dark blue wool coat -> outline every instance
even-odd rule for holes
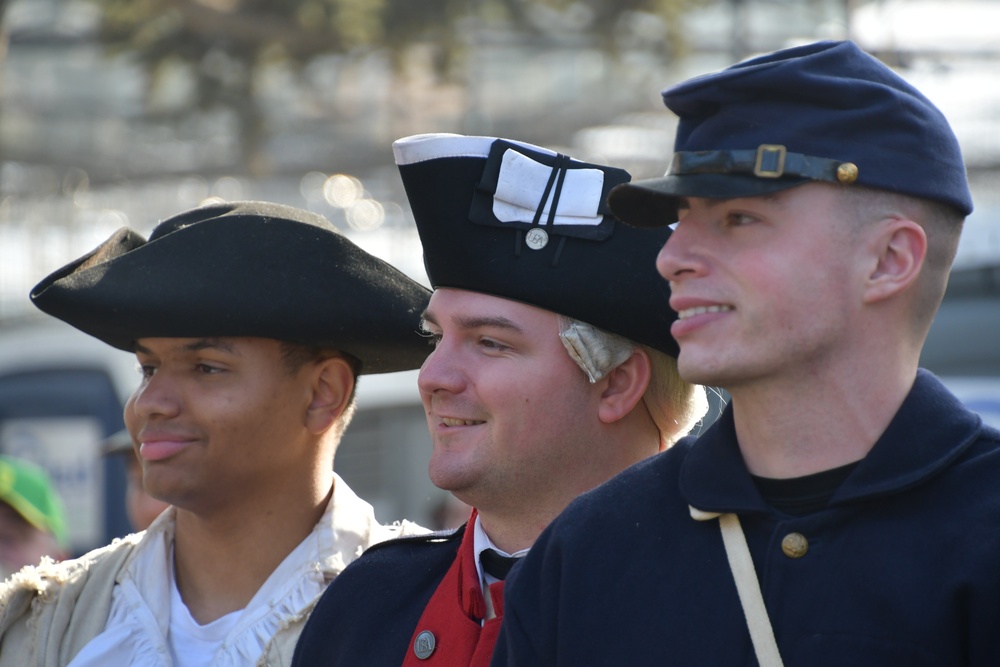
[[[492,664],[522,667],[654,665],[752,666],[757,664],[717,522],[692,520],[688,504],[704,510],[739,513],[785,666],[1000,666],[1000,434],[962,406],[931,374],[921,371],[909,396],[874,448],[837,490],[825,509],[803,517],[782,516],[766,506],[744,465],[736,444],[731,407],[697,442],[690,439],[630,469],[574,502],[547,530],[507,580],[504,623]],[[782,552],[782,538],[797,531],[809,545],[804,557],[791,558]]]
[[[410,646],[410,640],[427,604],[456,557],[465,527],[451,533],[402,538],[374,545],[336,577],[321,598],[303,630],[295,650],[292,667],[332,666],[359,667],[400,667]]]

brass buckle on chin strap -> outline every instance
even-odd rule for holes
[[[774,179],[779,178],[783,175],[787,150],[784,145],[777,145],[763,144],[758,147],[753,172],[755,176],[763,178],[770,178]]]

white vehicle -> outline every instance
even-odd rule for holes
[[[42,317],[0,325],[0,452],[34,461],[49,472],[65,505],[73,553],[78,554],[130,532],[123,501],[125,484],[124,463],[117,457],[102,457],[103,440],[123,428],[122,412],[125,401],[140,380],[134,356],[115,349],[55,319]],[[405,518],[433,526],[432,513],[446,495],[431,484],[426,473],[431,444],[416,385],[416,371],[361,377],[357,388],[358,410],[342,441],[336,459],[336,470],[360,496],[372,503],[383,522]]]

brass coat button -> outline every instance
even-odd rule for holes
[[[809,547],[808,540],[801,533],[793,532],[785,536],[782,541],[781,546],[783,553],[790,558],[796,559],[804,556],[807,552]]]

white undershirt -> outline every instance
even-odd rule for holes
[[[176,583],[176,577],[172,577],[171,588],[170,621],[168,640],[174,667],[211,667],[214,659],[223,642],[235,626],[243,610],[234,611],[204,625],[200,625],[191,615],[180,595]]]

